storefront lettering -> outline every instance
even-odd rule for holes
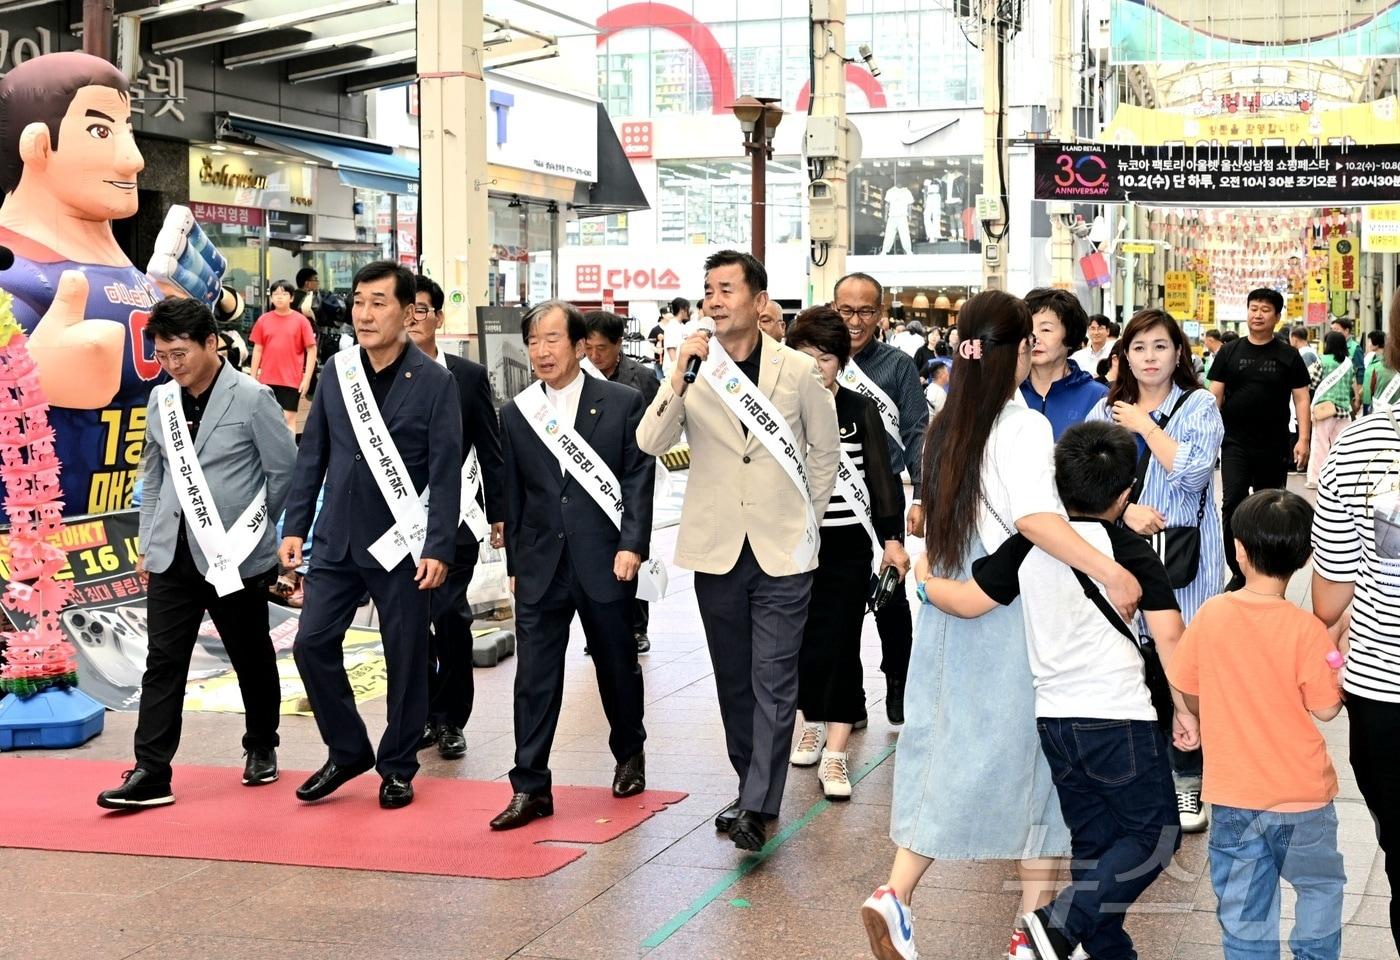
[[[27,36],[16,37],[12,31],[7,29],[0,29],[0,76],[23,63],[42,55],[53,52],[51,41],[52,35],[50,30],[43,28],[35,28],[36,37],[32,38]]]
[[[242,189],[265,190],[267,186],[267,176],[258,174],[229,172],[228,165],[224,164],[217,170],[213,169],[212,158],[208,156],[203,156],[199,177],[200,184],[216,185],[229,189]]]
[[[600,264],[578,264],[575,271],[576,286],[580,293],[601,293],[604,288],[621,292],[654,292],[679,290],[681,285],[679,276],[671,269],[641,268],[637,269],[613,268],[605,270]]]
[[[165,58],[157,61],[140,60],[137,80],[131,85],[132,101],[132,112],[154,119],[169,115],[182,123],[186,118],[178,105],[186,99],[184,85],[185,69],[183,60],[179,58]],[[148,113],[147,101],[153,109]]]

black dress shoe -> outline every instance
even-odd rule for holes
[[[727,834],[739,812],[739,800],[737,799],[726,808],[726,809],[717,815],[714,821],[715,828],[719,832]]]
[[[457,759],[465,756],[467,747],[462,728],[444,724],[439,730],[437,737],[437,743],[440,756],[445,759]]]
[[[123,773],[123,786],[101,792],[97,799],[98,805],[106,809],[121,810],[135,810],[171,804],[175,801],[168,778],[159,778],[147,770],[138,767]]]
[[[749,851],[759,851],[766,843],[766,824],[760,815],[751,811],[739,810],[727,833],[737,848]]]
[[[348,766],[341,766],[329,760],[296,790],[297,799],[307,803],[323,799],[349,781],[373,768],[374,762],[371,758]]]
[[[551,794],[540,794],[534,795],[523,792],[516,792],[512,797],[506,809],[490,822],[490,829],[495,830],[508,830],[524,826],[537,819],[553,815],[553,803]]]
[[[889,722],[894,725],[901,725],[905,722],[904,709],[904,702],[905,680],[892,678],[887,678],[887,685],[886,708]]]
[[[278,781],[279,773],[275,749],[271,748],[256,748],[245,751],[246,760],[242,780],[243,785],[254,786],[269,784]]]
[[[437,743],[440,735],[440,729],[434,722],[430,721],[425,724],[422,736],[416,747],[417,750],[422,750]]]
[[[649,652],[651,648],[651,644],[648,635],[644,633],[637,633],[634,637],[636,644],[638,654],[644,654]]]
[[[413,801],[414,792],[411,780],[395,774],[391,774],[383,779],[379,793],[379,803],[382,808],[389,809],[405,807]]]
[[[634,756],[616,765],[612,791],[614,797],[621,798],[633,796],[644,791],[646,786],[644,754],[640,752]]]

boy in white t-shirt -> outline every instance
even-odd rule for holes
[[[1144,676],[1143,659],[1109,604],[1098,605],[1089,590],[1101,593],[1101,586],[1075,572],[1019,535],[1012,536],[995,554],[974,564],[971,582],[930,578],[922,586],[930,602],[952,615],[971,619],[1023,596],[1028,651],[1035,684],[1037,726],[1072,840],[1072,882],[1051,905],[1023,916],[1022,925],[1028,942],[1012,953],[1044,960],[1069,960],[1078,944],[1092,957],[1133,956],[1132,942],[1122,926],[1128,909],[1163,870],[1180,844],[1180,824],[1167,746]],[[1142,585],[1141,612],[1166,662],[1185,628],[1167,574],[1148,541],[1117,525],[1133,485],[1139,453],[1134,437],[1119,425],[1094,421],[1069,428],[1055,447],[1056,487],[1077,533],[1129,570]],[[1200,743],[1196,725],[1179,694],[1174,693],[1176,746],[1189,750]]]

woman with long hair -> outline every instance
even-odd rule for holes
[[[1023,913],[1047,904],[1055,893],[1070,840],[1038,738],[1023,616],[1035,616],[1018,602],[971,621],[959,620],[925,604],[920,609],[906,689],[906,722],[896,757],[890,837],[899,845],[888,881],[865,902],[861,913],[874,953],[881,960],[909,960],[916,955],[908,905],[915,887],[935,858],[1020,860]],[[985,291],[968,300],[958,318],[959,341],[947,403],[931,423],[924,450],[925,554],[917,563],[919,585],[932,574],[967,579],[973,561],[994,551],[1016,530],[1053,556],[1100,581],[1119,612],[1130,617],[1142,592],[1131,574],[1072,531],[1053,483],[1053,440],[1049,420],[1026,407],[1017,386],[1028,376],[1033,340],[1030,313],[1023,301],[1002,291]]]
[[[1313,419],[1306,488],[1317,489],[1320,472],[1333,443],[1352,418],[1354,399],[1354,376],[1347,374],[1352,365],[1345,334],[1334,330],[1324,337],[1322,354],[1310,372],[1314,391],[1312,402]],[[1331,414],[1318,420],[1318,414],[1325,409]],[[1341,374],[1333,375],[1340,368],[1345,368]],[[1322,406],[1329,403],[1333,405],[1329,409]]]
[[[1148,537],[1170,527],[1193,527],[1199,530],[1199,551],[1195,578],[1174,592],[1184,620],[1188,624],[1204,602],[1219,593],[1223,586],[1224,559],[1220,512],[1215,499],[1214,471],[1223,440],[1224,424],[1212,394],[1201,385],[1194,368],[1190,346],[1179,324],[1162,309],[1146,308],[1133,315],[1114,350],[1119,357],[1119,373],[1107,396],[1087,418],[1115,421],[1136,434],[1140,456],[1138,482],[1121,522],[1135,532]],[[1202,832],[1208,824],[1208,815],[1201,802],[1202,756],[1199,749],[1184,752],[1169,744],[1181,821],[1184,832]]]

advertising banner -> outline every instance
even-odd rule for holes
[[[1049,201],[1175,205],[1315,206],[1390,203],[1400,194],[1400,144],[1320,148],[1243,145],[1232,148],[1039,143],[1035,150],[1035,199]]]
[[[1342,291],[1350,292],[1357,290],[1359,256],[1355,239],[1350,237],[1335,237],[1329,243],[1329,271],[1330,287],[1333,292]]]
[[[68,564],[55,578],[74,582],[74,595],[60,615],[61,628],[77,652],[80,689],[110,709],[131,712],[138,708],[148,646],[146,590],[134,567],[138,558],[139,510],[70,518],[57,536],[59,545],[68,551]],[[200,628],[189,670],[185,709],[192,710],[242,712],[242,700],[231,661],[211,621],[206,618]],[[387,674],[380,636],[375,630],[351,627],[345,641],[345,661],[357,701],[386,695]],[[305,691],[291,656],[299,619],[294,610],[270,606],[271,633],[281,678],[283,714],[310,714]],[[10,584],[9,537],[0,533],[0,587]],[[23,613],[4,611],[16,629],[26,629],[32,624]]]
[[[1391,253],[1400,252],[1400,204],[1364,206],[1362,212],[1362,229],[1361,248],[1364,253]]]
[[[1194,273],[1187,271],[1168,271],[1165,276],[1165,299],[1164,304],[1166,311],[1179,321],[1194,317],[1195,313],[1194,296],[1195,292]]]

